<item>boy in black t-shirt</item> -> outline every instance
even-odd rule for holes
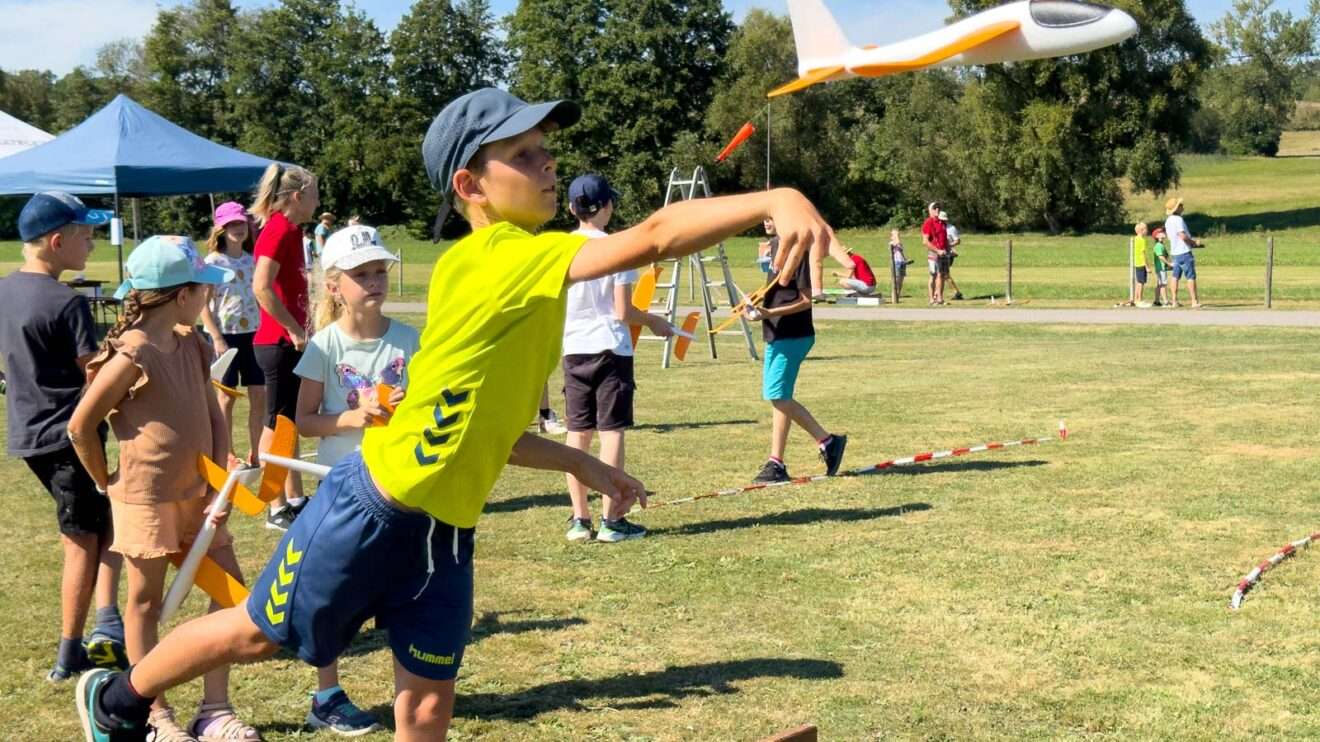
[[[804,259],[797,270],[794,282],[785,288],[772,281],[763,301],[763,308],[750,310],[745,314],[749,320],[763,319],[763,338],[766,343],[763,371],[763,397],[774,407],[770,457],[753,481],[769,483],[790,480],[783,458],[791,423],[797,423],[816,441],[828,475],[833,476],[839,469],[847,442],[847,435],[832,435],[825,430],[802,404],[793,399],[795,383],[801,365],[814,343],[815,333],[812,317],[810,261]]]
[[[116,595],[121,557],[109,550],[112,534],[109,501],[82,467],[67,437],[67,424],[81,396],[84,383],[84,367],[97,351],[94,321],[86,298],[58,281],[62,271],[82,271],[93,247],[91,226],[109,221],[109,212],[88,210],[76,197],[59,191],[35,194],[20,213],[18,223],[25,259],[21,269],[0,280],[0,349],[7,373],[8,455],[23,459],[54,499],[64,555],[61,588],[61,636],[55,664],[46,679],[60,682],[96,665],[121,668],[127,665]],[[85,647],[82,642],[83,628],[94,592],[97,601],[96,625]]]

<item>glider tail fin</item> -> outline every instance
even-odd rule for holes
[[[838,23],[822,0],[788,0],[789,11],[797,52],[799,74],[804,75],[810,70],[839,64],[839,60],[852,46]]]

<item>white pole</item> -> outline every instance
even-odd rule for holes
[[[310,462],[262,452],[259,459],[265,463],[270,463],[282,466],[292,471],[308,474],[315,477],[324,479],[330,471],[331,467]]]
[[[1129,238],[1128,246],[1129,278],[1129,302],[1135,304],[1136,290],[1135,259],[1134,261],[1135,238]]]

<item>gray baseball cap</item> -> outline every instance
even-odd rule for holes
[[[433,120],[423,141],[422,152],[427,174],[432,186],[443,195],[443,200],[434,224],[434,233],[436,240],[451,206],[453,174],[468,165],[482,145],[518,136],[549,120],[562,129],[577,123],[581,117],[581,108],[576,102],[568,100],[529,104],[505,91],[494,88],[483,88],[460,97],[449,103]]]

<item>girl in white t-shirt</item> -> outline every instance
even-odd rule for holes
[[[634,308],[630,298],[630,285],[637,282],[637,272],[631,271],[574,284],[569,288],[563,343],[564,394],[566,402],[567,446],[589,452],[594,434],[599,431],[601,441],[600,460],[619,469],[624,465],[624,431],[633,424],[634,368],[630,325],[643,325],[660,337],[671,337],[674,328],[663,318]],[[569,188],[570,210],[580,220],[577,233],[600,239],[617,203],[617,195],[603,176],[588,174],[576,178]],[[626,520],[626,508],[605,495],[600,530],[594,535],[597,541],[611,543],[646,536],[646,529]],[[586,485],[570,474],[567,478],[573,513],[566,537],[572,542],[592,539],[592,519]]]
[[[252,253],[255,240],[247,212],[238,202],[226,202],[215,209],[213,227],[206,243],[206,263],[232,271],[235,276],[234,281],[211,288],[202,316],[203,324],[210,338],[217,358],[232,347],[237,353],[221,381],[224,386],[235,390],[241,385],[246,391],[249,403],[248,422],[249,448],[248,463],[255,465],[265,411],[265,379],[254,353],[253,341],[260,319],[260,312],[253,285],[255,263]],[[235,396],[223,390],[216,390],[231,442]],[[231,464],[237,459],[231,445]]]
[[[319,439],[317,461],[331,467],[359,451],[365,428],[386,423],[394,406],[402,401],[407,383],[406,366],[419,347],[419,332],[408,325],[390,319],[383,314],[383,305],[389,289],[389,269],[398,259],[384,247],[376,230],[362,225],[347,227],[329,236],[320,255],[323,285],[312,316],[317,331],[309,340],[293,372],[300,378],[296,423],[301,435]],[[318,687],[306,722],[314,728],[330,728],[342,734],[362,734],[377,727],[376,719],[353,704],[340,686],[336,662],[318,669]],[[382,385],[390,389],[387,399],[381,399],[376,389]]]

